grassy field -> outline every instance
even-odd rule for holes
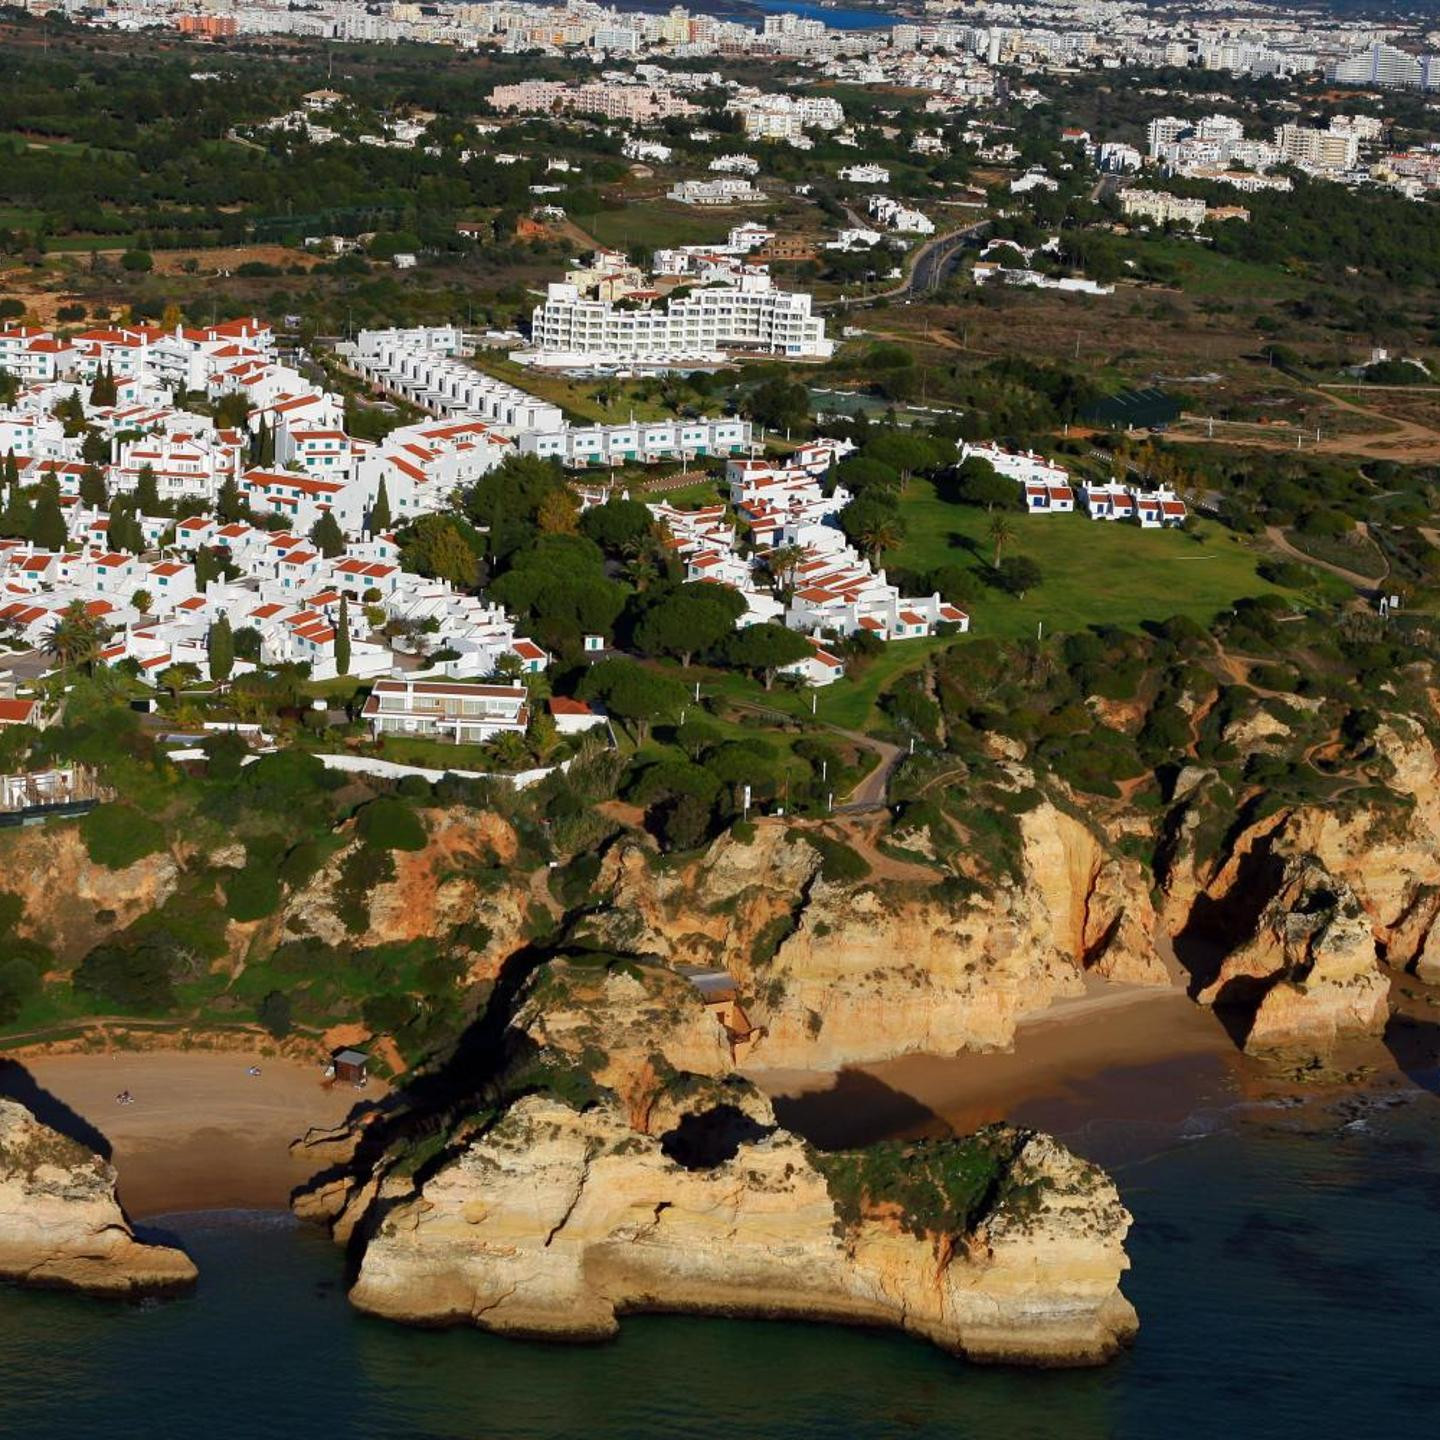
[[[745,220],[759,218],[760,208],[756,206],[707,210],[662,200],[637,200],[620,209],[599,211],[578,218],[577,223],[603,245],[623,249],[638,243],[652,248],[692,244],[718,243],[723,240],[731,227]]]
[[[1237,598],[1276,591],[1256,574],[1257,554],[1216,525],[1201,525],[1202,541],[1174,531],[1141,531],[1136,526],[1097,523],[1080,514],[1041,517],[1007,512],[1014,534],[1005,553],[1030,557],[1041,569],[1043,583],[1020,599],[991,589],[971,607],[973,634],[1005,637],[1033,635],[1042,621],[1048,631],[1072,631],[1096,624],[1134,626],[1180,613],[1205,624]],[[901,506],[909,529],[904,545],[888,557],[892,563],[922,572],[947,563],[986,569],[991,558],[990,517],[985,510],[944,502],[929,481],[913,482]]]
[[[1177,287],[1198,298],[1217,297],[1232,300],[1242,298],[1281,299],[1305,290],[1305,281],[1280,267],[1243,260],[1217,253],[1207,245],[1183,239],[1155,236],[1127,241],[1120,247],[1122,255],[1167,260],[1175,264],[1179,272]]]

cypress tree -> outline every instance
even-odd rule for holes
[[[382,476],[377,492],[375,501],[370,513],[368,527],[372,536],[387,532],[393,524],[385,481]]]
[[[140,469],[134,494],[136,506],[140,514],[155,515],[159,513],[160,503],[155,472],[147,462]]]
[[[33,505],[17,483],[9,487],[5,506],[0,515],[0,534],[7,538],[30,539],[33,520]]]
[[[347,675],[350,669],[351,659],[351,642],[349,630],[348,598],[342,595],[340,602],[335,641],[335,662],[338,675]]]
[[[223,613],[210,628],[207,635],[207,652],[210,676],[213,681],[222,683],[228,680],[233,670],[235,655],[234,639],[228,616]]]
[[[222,523],[234,523],[242,518],[244,506],[236,480],[231,476],[227,476],[219,490],[217,500],[217,514]]]
[[[19,471],[13,447],[7,451],[5,459],[3,476],[6,486],[13,488],[19,484]]]
[[[68,537],[65,522],[57,499],[53,493],[46,491],[41,494],[36,504],[31,525],[31,538],[37,546],[49,551],[61,551]]]
[[[80,499],[88,506],[97,510],[108,507],[109,498],[102,471],[95,464],[89,464],[82,473],[79,488]]]
[[[341,556],[345,550],[345,540],[344,535],[332,511],[326,510],[310,529],[309,538],[319,549],[324,557],[329,559]]]
[[[108,543],[111,551],[124,551],[137,554],[144,549],[143,533],[135,514],[132,501],[125,497],[116,497],[111,506],[108,518]]]

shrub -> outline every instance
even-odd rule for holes
[[[279,877],[273,864],[253,861],[229,877],[226,886],[227,912],[234,920],[244,922],[258,920],[273,913],[278,908],[280,901]]]
[[[288,994],[279,990],[272,990],[263,997],[257,1006],[257,1018],[265,1030],[276,1039],[282,1039],[290,1033],[292,1028],[292,1004]]]
[[[787,839],[798,839],[809,845],[821,855],[820,873],[822,878],[831,883],[851,883],[863,880],[870,875],[870,866],[858,852],[844,842],[820,833],[796,830],[787,835]]]
[[[173,1008],[176,999],[171,979],[171,970],[175,957],[172,946],[164,936],[150,936],[132,948],[117,944],[102,944],[89,952],[74,973],[73,982],[76,990],[89,995],[103,1007],[124,1013],[162,1013]]]
[[[306,839],[297,843],[284,858],[279,867],[278,878],[286,885],[294,889],[301,887],[320,869],[325,859],[325,852],[315,839]]]
[[[111,804],[97,807],[82,818],[80,828],[90,860],[113,870],[124,869],[153,853],[163,849],[166,842],[165,830],[159,823],[130,806],[121,804]]]
[[[427,837],[423,824],[413,810],[398,799],[391,797],[382,797],[367,805],[358,814],[357,831],[367,844],[387,850],[418,851],[425,847]]]
[[[855,1227],[868,1215],[884,1207],[897,1207],[899,1226],[914,1235],[965,1235],[993,1199],[1015,1143],[1001,1131],[991,1130],[958,1140],[881,1142],[864,1150],[815,1155],[815,1162],[824,1177],[842,1227]]]
[[[360,845],[345,858],[333,894],[333,899],[336,913],[351,933],[361,934],[369,927],[369,901],[373,890],[395,878],[394,863],[390,852],[367,845]]]

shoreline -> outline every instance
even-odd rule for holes
[[[890,1138],[915,1138],[967,1132],[1001,1119],[1056,1131],[1062,1139],[1093,1113],[1098,1100],[1106,1112],[1137,1121],[1180,1119],[1193,1105],[1197,1090],[1210,1091],[1223,1084],[1242,1058],[1218,1018],[1176,989],[1107,986],[1061,1002],[1020,1022],[1009,1050],[962,1053],[954,1056],[910,1055],[844,1068],[839,1073],[756,1069],[745,1072],[770,1098],[782,1123],[824,1148],[840,1148]],[[1141,1072],[1166,1071],[1167,1084],[1142,1083]]]
[[[288,1210],[291,1192],[314,1173],[315,1160],[291,1155],[291,1144],[312,1129],[330,1129],[344,1121],[358,1103],[372,1102],[385,1094],[384,1084],[374,1080],[364,1091],[323,1085],[319,1066],[239,1051],[158,1051],[0,1057],[0,1094],[30,1106],[41,1120],[98,1150],[117,1168],[119,1201],[131,1219],[223,1209]],[[126,1089],[135,1097],[132,1104],[118,1105],[115,1096]],[[250,1065],[260,1066],[260,1076],[246,1074]]]
[[[1334,1072],[1304,1078],[1240,1053],[1217,1015],[1177,989],[1099,984],[1020,1021],[1011,1049],[944,1056],[916,1054],[826,1072],[752,1068],[743,1073],[772,1100],[779,1123],[825,1150],[968,1132],[1000,1119],[1050,1132],[1103,1164],[1123,1159],[1162,1131],[1175,1132],[1196,1110],[1288,1094],[1391,1085],[1413,1071],[1400,1055],[1406,1020],[1432,1025],[1428,1002],[1397,986],[1393,1043],[1359,1042],[1337,1058]],[[0,1095],[24,1102],[43,1121],[100,1151],[117,1169],[120,1204],[133,1219],[229,1210],[288,1212],[291,1194],[317,1170],[317,1157],[292,1155],[291,1145],[310,1131],[335,1129],[360,1105],[373,1105],[387,1090],[375,1079],[364,1091],[323,1085],[319,1066],[242,1051],[158,1050],[0,1056]],[[115,1103],[122,1089],[135,1095],[133,1105]]]

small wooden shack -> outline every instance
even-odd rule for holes
[[[368,1055],[364,1052],[347,1048],[336,1052],[333,1057],[334,1078],[339,1082],[357,1085],[365,1085],[368,1079]]]

